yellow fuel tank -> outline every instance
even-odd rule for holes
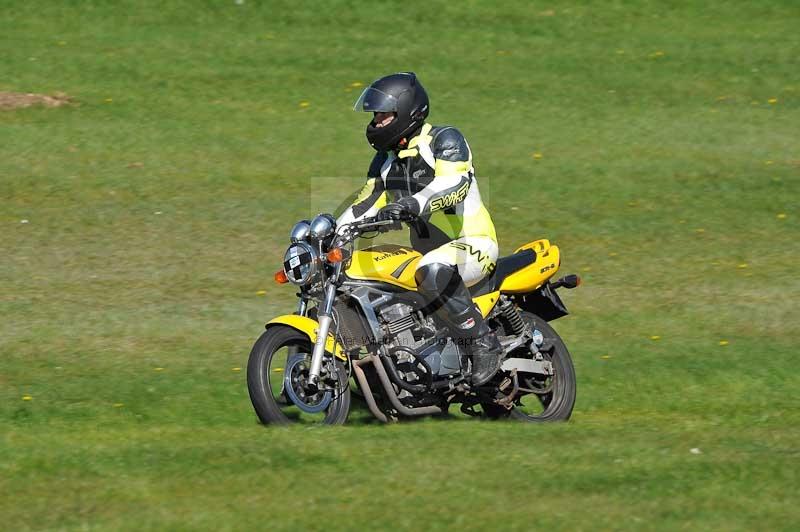
[[[354,251],[348,267],[346,273],[350,278],[362,280],[373,280],[387,283],[411,290],[416,290],[416,282],[414,278],[417,264],[421,258],[421,254],[410,248],[397,245],[381,245]]]

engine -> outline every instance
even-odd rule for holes
[[[387,339],[386,345],[390,348],[402,347],[412,349],[421,345],[436,333],[432,323],[421,321],[412,306],[402,303],[398,303],[381,308],[380,313],[384,334]]]
[[[418,363],[418,358],[425,361],[433,375],[449,375],[460,371],[460,353],[454,342],[448,338],[439,339],[436,334],[437,330],[432,318],[423,316],[408,305],[401,302],[381,308],[380,315],[387,349],[394,354],[399,367],[416,367]]]

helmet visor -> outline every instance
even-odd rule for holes
[[[367,87],[356,102],[353,108],[355,111],[374,112],[396,112],[398,109],[398,100],[393,96],[372,87]]]

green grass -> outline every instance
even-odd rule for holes
[[[255,529],[325,528],[482,529],[795,529],[800,518],[796,504],[800,432],[796,349],[800,341],[797,275],[800,190],[800,83],[797,77],[800,9],[795,2],[590,2],[534,3],[428,2],[416,4],[257,2],[0,2],[0,91],[70,94],[76,103],[66,108],[0,111],[0,518],[7,529]],[[272,284],[293,221],[337,206],[365,172],[372,151],[363,139],[364,116],[349,111],[362,83],[402,68],[416,70],[432,98],[432,123],[456,125],[467,135],[504,251],[545,236],[563,249],[563,271],[581,273],[586,285],[563,296],[573,315],[554,323],[573,353],[580,388],[573,418],[567,425],[534,426],[456,418],[381,426],[357,410],[349,426],[327,430],[264,428],[256,423],[241,369],[266,319],[293,310],[293,290]]]

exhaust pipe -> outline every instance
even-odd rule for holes
[[[371,394],[371,390],[368,384],[363,369],[359,367],[370,362],[375,369],[379,379],[388,398],[393,407],[401,414],[407,416],[417,416],[442,413],[442,409],[436,406],[418,407],[408,407],[402,404],[398,397],[383,365],[377,356],[373,355],[368,356],[354,362],[353,367],[360,386],[364,391],[364,395],[368,406],[373,414],[380,420],[384,422],[388,422],[387,416],[379,410]]]

